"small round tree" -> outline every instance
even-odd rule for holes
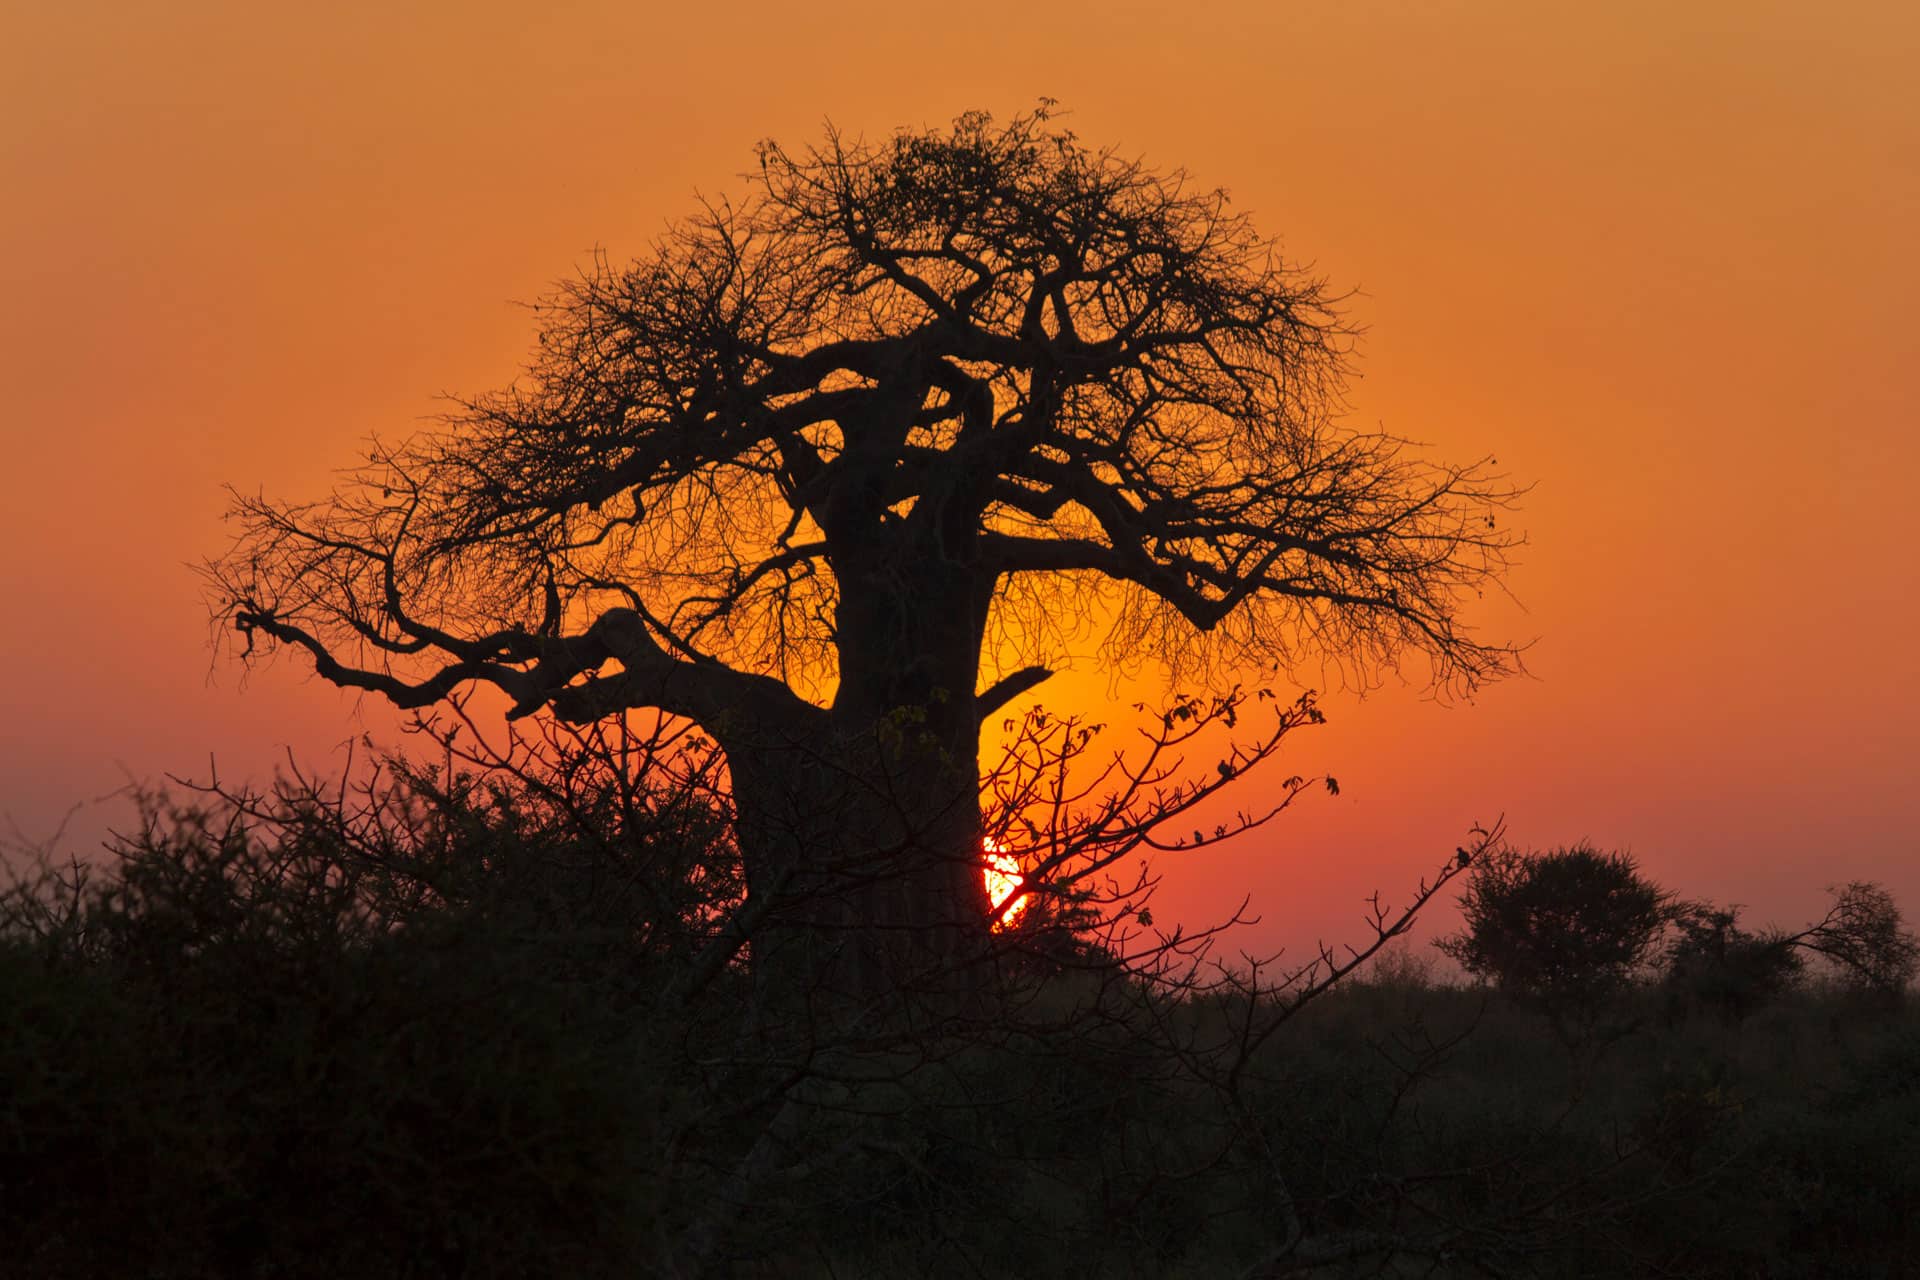
[[[1555,1012],[1582,1007],[1620,987],[1656,947],[1668,916],[1669,894],[1640,874],[1630,854],[1606,853],[1584,844],[1547,852],[1522,852],[1509,847],[1490,851],[1473,865],[1459,901],[1465,920],[1464,930],[1435,944],[1470,972],[1488,979],[1502,989],[1538,1001]]]

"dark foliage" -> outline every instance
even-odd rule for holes
[[[1883,885],[1857,880],[1829,890],[1834,903],[1820,920],[1792,933],[1775,926],[1754,933],[1739,926],[1739,907],[1719,908],[1710,903],[1681,903],[1670,909],[1671,934],[1666,948],[1664,985],[1670,999],[1684,1006],[1713,1009],[1738,1019],[1798,986],[1808,976],[1810,958],[1848,994],[1884,1005],[1902,1000],[1920,966],[1920,941],[1907,929],[1897,904]]]
[[[1511,993],[1529,996],[1555,1011],[1583,1010],[1623,986],[1655,949],[1668,915],[1668,894],[1640,875],[1630,855],[1602,852],[1583,844],[1547,852],[1525,852],[1505,847],[1491,851],[1473,864],[1460,900],[1466,928],[1436,944],[1469,972],[1487,978]]]
[[[1912,1247],[1920,1194],[1920,1031],[1915,1015],[1824,988],[1781,989],[1739,1021],[1672,1005],[1661,988],[1615,990],[1629,1028],[1604,1054],[1581,1054],[1493,992],[1436,986],[1403,955],[1376,981],[1310,967],[1201,987],[1130,967],[1110,933],[1015,953],[1050,957],[1042,977],[1017,969],[993,1019],[961,1029],[822,1038],[803,1058],[741,1032],[754,986],[731,964],[712,975],[697,1002],[677,998],[738,889],[694,890],[686,869],[724,864],[724,829],[686,786],[631,790],[583,767],[545,786],[441,769],[376,779],[358,806],[311,786],[162,807],[96,871],[78,864],[14,885],[0,903],[0,1272],[28,1276],[1064,1275],[1395,1274],[1438,1267],[1519,1276],[1887,1274]],[[1742,939],[1729,916],[1698,913],[1687,957]],[[752,1211],[715,1214],[742,1195]]]
[[[1857,880],[1830,890],[1835,902],[1822,919],[1787,939],[1790,943],[1825,959],[1843,975],[1844,980],[1862,991],[1882,997],[1898,997],[1920,971],[1920,939],[1907,929],[1895,900],[1882,885]]]
[[[1669,914],[1672,932],[1666,948],[1663,984],[1670,999],[1683,1007],[1712,1010],[1737,1019],[1744,1018],[1793,989],[1802,979],[1806,965],[1792,938],[1776,928],[1755,933],[1739,927],[1739,907],[1718,908],[1709,903],[1677,904]]]
[[[428,889],[419,864],[364,894],[355,876],[376,870],[309,831],[267,840],[231,810],[174,811],[120,845],[118,865],[12,893],[0,945],[0,1177],[9,1269],[20,1275],[589,1275],[607,1273],[654,1200],[663,1117],[682,1104],[673,1076],[631,1072],[623,1064],[643,1062],[656,981],[630,935],[608,946],[609,911],[554,872],[536,834],[447,832],[458,854],[488,856],[488,872]],[[574,917],[573,928],[547,915],[555,907]],[[522,895],[536,879],[548,901]]]

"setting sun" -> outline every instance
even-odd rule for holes
[[[985,855],[984,876],[990,903],[998,913],[1009,897],[1019,890],[1024,881],[1019,862],[990,837],[983,839]],[[1021,893],[996,921],[997,927],[1005,927],[1020,915],[1028,905],[1027,895]]]

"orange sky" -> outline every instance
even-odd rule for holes
[[[325,765],[335,743],[389,721],[283,663],[250,679],[213,669],[191,561],[222,548],[220,482],[316,497],[369,431],[403,432],[435,409],[433,395],[505,383],[530,341],[527,301],[599,246],[629,256],[699,192],[730,191],[759,137],[811,141],[824,118],[865,133],[1059,98],[1077,132],[1217,183],[1354,297],[1350,312],[1366,329],[1354,415],[1459,459],[1489,452],[1535,488],[1518,520],[1532,540],[1510,588],[1480,613],[1494,634],[1537,639],[1526,678],[1445,709],[1406,689],[1327,700],[1333,723],[1299,740],[1290,770],[1335,772],[1344,786],[1237,848],[1169,866],[1159,916],[1202,922],[1250,895],[1266,920],[1246,945],[1349,935],[1364,893],[1401,890],[1480,820],[1504,813],[1517,841],[1626,847],[1668,885],[1790,922],[1818,912],[1824,883],[1877,877],[1920,916],[1920,687],[1910,655],[1920,617],[1920,329],[1909,312],[1920,287],[1920,9],[1910,4],[1626,3],[1570,9],[1519,3],[1053,3],[652,6],[584,0],[526,4],[272,6],[127,0],[115,5],[10,5],[0,20],[0,718],[0,813],[43,836],[71,804],[160,772],[261,774],[284,748]],[[75,820],[85,832],[122,813],[106,804]],[[1100,691],[1093,671],[1048,693]]]

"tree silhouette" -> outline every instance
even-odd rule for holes
[[[1920,938],[1907,929],[1896,901],[1885,887],[1869,881],[1855,881],[1828,889],[1835,902],[1821,920],[1783,939],[1786,943],[1824,957],[1861,990],[1897,997],[1920,971]]]
[[[1493,849],[1474,861],[1460,900],[1465,929],[1435,944],[1470,972],[1490,979],[1504,989],[1539,1001],[1550,1013],[1579,1012],[1625,984],[1637,967],[1651,956],[1671,915],[1671,895],[1641,875],[1630,854],[1606,853],[1584,844],[1545,852],[1524,852],[1508,847]]]
[[[460,403],[436,432],[369,451],[366,465],[327,500],[302,506],[236,495],[237,541],[206,570],[245,655],[292,646],[328,681],[421,709],[483,684],[504,691],[518,717],[545,710],[574,723],[648,707],[699,723],[726,753],[749,895],[754,963],[863,995],[950,964],[986,933],[977,756],[981,722],[1103,631],[1107,660],[1162,659],[1185,675],[1221,662],[1330,663],[1362,682],[1419,654],[1437,685],[1466,691],[1517,666],[1512,648],[1480,641],[1461,625],[1458,602],[1500,575],[1513,540],[1495,518],[1516,491],[1485,462],[1450,467],[1415,456],[1402,440],[1337,424],[1350,338],[1324,285],[1291,266],[1220,193],[1080,142],[1041,108],[999,125],[983,113],[874,144],[834,134],[802,153],[764,142],[742,199],[707,203],[626,268],[601,259],[539,307],[538,350],[516,385]]]
[[[1672,936],[1666,945],[1664,984],[1670,999],[1681,1009],[1690,1004],[1719,1011],[1739,1021],[1792,988],[1801,979],[1805,965],[1793,938],[1775,927],[1756,932],[1740,926],[1741,905],[1720,907],[1706,901],[1674,903],[1668,910]]]

